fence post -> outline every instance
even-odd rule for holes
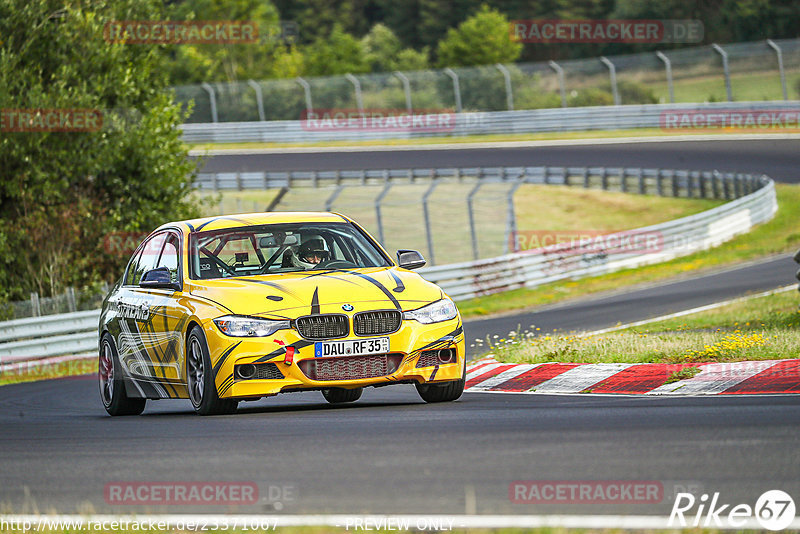
[[[215,92],[212,86],[206,82],[202,82],[201,86],[209,95],[210,108],[212,121],[213,123],[217,123],[218,121],[217,106],[216,101]]]
[[[728,58],[727,52],[723,49],[719,45],[714,43],[712,47],[722,58],[726,89],[728,103],[733,101],[729,67]]]
[[[658,196],[664,196],[663,187],[662,174],[662,170],[660,169],[656,169],[656,191]]]
[[[782,55],[782,51],[780,47],[771,39],[767,39],[766,44],[773,49],[776,53],[778,64],[783,96],[784,101],[788,100],[788,94],[785,75],[784,66]]]
[[[429,255],[431,265],[435,265],[434,249],[431,230],[429,213],[428,202],[430,196],[439,183],[433,175],[432,177],[432,181],[430,185],[423,195],[422,200],[424,222]]]
[[[282,186],[276,195],[265,209],[264,212],[272,212],[278,205],[281,201],[284,196],[289,192],[289,188],[286,186]]]
[[[263,95],[261,87],[258,83],[251,79],[247,83],[253,88],[256,94],[257,102],[257,107],[259,118],[262,122],[266,120],[265,115],[263,103]]]
[[[37,292],[30,292],[31,308],[31,312],[33,317],[37,317],[41,316],[41,312],[39,296]]]
[[[609,70],[610,82],[611,84],[613,97],[615,106],[620,105],[620,99],[617,87],[616,70],[614,65],[606,56],[601,56],[600,60]]]
[[[498,63],[494,66],[502,73],[505,83],[507,106],[507,111],[513,111],[514,109],[513,95],[510,74],[509,70],[503,65]]]
[[[339,184],[331,195],[326,199],[325,204],[325,211],[330,212],[333,204],[336,199],[343,190],[345,186]]]
[[[505,253],[516,252],[516,241],[515,239],[517,232],[516,218],[513,200],[514,195],[518,189],[524,182],[523,178],[518,178],[517,182],[512,187],[507,194],[507,215],[505,247]],[[514,241],[513,247],[509,247],[512,240]]]
[[[564,72],[563,68],[554,61],[550,60],[547,64],[556,72],[559,84],[562,108],[566,108],[567,106],[566,92],[565,87]]]
[[[479,257],[478,246],[473,206],[473,198],[483,184],[483,182],[478,175],[478,181],[474,187],[470,191],[467,196],[467,201],[468,215],[473,253],[473,257],[476,261]]]
[[[670,169],[671,181],[671,185],[672,197],[677,198],[679,197],[679,188],[678,175],[678,171],[674,169]]]
[[[310,85],[304,78],[300,77],[296,77],[295,79],[299,85],[300,84],[304,91],[306,107],[307,114],[311,114],[313,111],[311,92]]]
[[[75,291],[73,287],[67,287],[66,292],[68,307],[69,312],[76,312],[77,310],[75,294]]]
[[[346,73],[345,77],[354,87],[356,103],[358,108],[359,112],[363,113],[363,104],[361,88],[359,80],[354,76],[350,73]]]
[[[396,71],[392,74],[401,80],[404,90],[406,103],[406,107],[409,114],[413,112],[412,108],[412,104],[410,88],[410,84],[408,79],[401,71]]]
[[[460,87],[459,78],[457,74],[452,69],[448,67],[443,72],[451,78],[453,82],[454,97],[455,101],[456,108],[456,112],[461,113],[462,111],[462,105]]]
[[[386,183],[383,190],[381,192],[375,199],[376,220],[377,221],[379,241],[382,246],[385,246],[384,241],[384,234],[382,221],[381,214],[381,205],[383,198],[387,195],[389,191],[392,186],[392,183],[389,179],[387,170],[385,174]]]
[[[669,103],[674,103],[674,90],[671,63],[670,59],[666,55],[659,51],[656,51],[656,56],[665,64],[665,68],[668,87],[669,99]]]

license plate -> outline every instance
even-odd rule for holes
[[[389,352],[389,337],[381,337],[383,338],[361,339],[326,342],[315,342],[315,357],[326,357],[349,356],[377,354]]]

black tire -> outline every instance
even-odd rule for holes
[[[146,398],[131,398],[127,396],[117,351],[114,341],[110,334],[106,333],[102,336],[99,351],[99,359],[98,378],[101,400],[107,413],[112,416],[139,415],[144,411],[146,404]]]
[[[358,387],[353,389],[335,388],[323,389],[322,394],[327,401],[332,404],[338,404],[357,401],[361,396],[363,392],[363,388]]]
[[[198,326],[194,326],[187,337],[186,354],[186,377],[190,400],[196,412],[201,415],[221,415],[235,413],[239,402],[233,399],[220,399],[216,387],[213,374],[213,366],[211,365],[208,347],[202,329]]]
[[[461,379],[447,382],[440,384],[415,384],[418,393],[423,400],[428,403],[447,402],[454,401],[461,397],[465,387],[466,377],[466,360],[465,358]]]

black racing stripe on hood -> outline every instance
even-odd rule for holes
[[[314,291],[312,298],[310,315],[320,315],[320,306],[318,293],[319,287],[317,286]]]
[[[380,289],[390,301],[391,301],[398,311],[403,311],[398,301],[385,286],[375,279],[365,274],[352,271],[333,269],[327,272],[337,272],[359,277],[368,281]],[[326,273],[316,273],[308,276],[316,276]]]
[[[268,286],[274,288],[287,294],[298,300],[301,300],[297,294],[289,289],[284,285],[275,282],[271,282],[263,280],[242,279],[238,281],[245,282],[254,283]]]
[[[304,279],[313,277],[322,276],[326,276],[326,278],[331,278],[337,280],[354,285],[359,285],[354,282],[342,277],[336,276],[329,273],[334,273],[339,272],[343,273],[354,274],[348,271],[336,269],[329,270],[310,274],[304,277]]]
[[[392,277],[395,281],[396,283],[396,287],[392,290],[397,293],[402,293],[405,289],[405,287],[402,281],[394,272],[390,270],[389,272]]]
[[[286,347],[280,347],[280,348],[260,358],[252,363],[262,363],[283,355],[286,353]],[[315,342],[304,340],[299,340],[287,346],[294,347],[295,351],[313,344]]]
[[[224,362],[234,349],[240,345],[243,341],[239,341],[231,346],[227,349],[225,351],[214,366],[213,371],[213,375],[215,381],[217,376],[217,375],[221,367]]]

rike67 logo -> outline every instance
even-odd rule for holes
[[[790,495],[780,490],[768,490],[757,499],[754,507],[744,503],[735,505],[720,502],[720,492],[715,492],[709,500],[709,494],[704,494],[697,498],[692,493],[677,493],[668,522],[668,527],[690,527],[755,528],[759,527],[773,531],[783,530],[792,525],[795,517],[795,503]]]

